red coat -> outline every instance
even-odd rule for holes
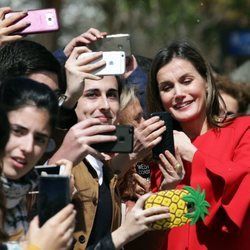
[[[250,117],[244,117],[236,118],[229,126],[220,129],[217,134],[214,130],[210,130],[206,133],[196,138],[192,142],[198,149],[194,156],[192,164],[184,162],[186,173],[185,178],[180,185],[189,185],[195,188],[199,186],[206,191],[206,199],[210,204],[209,213],[204,222],[200,221],[193,226],[187,225],[169,230],[167,234],[165,247],[161,249],[174,250],[200,250],[207,249],[216,250],[220,249],[233,250],[250,250],[250,148]],[[153,190],[156,190],[161,180],[158,167],[151,168]]]

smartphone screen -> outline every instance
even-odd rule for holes
[[[171,116],[170,113],[166,112],[156,112],[154,113],[153,113],[149,116],[159,116],[161,120],[163,120],[165,123],[166,129],[162,135],[162,139],[152,150],[154,160],[155,159],[159,159],[159,154],[160,154],[167,150],[174,155],[175,155],[174,141],[173,134],[173,121]]]
[[[49,32],[56,31],[59,29],[59,25],[57,16],[56,11],[53,7],[49,9],[41,9],[29,10],[27,11],[28,15],[18,21],[19,22],[29,22],[30,24],[29,26],[24,29],[14,32],[14,34],[31,34]],[[17,12],[10,12],[5,15],[5,19],[6,18],[16,13]]]
[[[129,153],[133,152],[133,142],[134,130],[133,126],[127,125],[117,125],[116,130],[104,134],[112,135],[116,135],[117,137],[117,141],[107,142],[92,144],[91,146],[97,150],[101,152],[105,152],[124,153]]]
[[[149,165],[144,163],[145,162],[140,162],[136,163],[136,173],[147,180],[148,181],[150,181],[150,167]]]
[[[41,227],[47,220],[53,216],[63,208],[70,203],[71,199],[70,200],[69,178],[68,176],[53,175],[50,175],[46,176],[40,176],[39,186],[38,205],[39,223]]]

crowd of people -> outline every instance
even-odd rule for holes
[[[1,173],[0,192],[0,249],[56,250],[63,249],[100,249],[111,250],[118,249],[183,250],[224,249],[233,250],[249,248],[250,204],[249,190],[250,186],[250,118],[247,114],[249,99],[248,85],[236,84],[224,76],[216,74],[199,49],[186,41],[173,42],[158,51],[152,60],[133,55],[127,61],[125,73],[121,75],[111,75],[97,76],[92,72],[106,65],[104,60],[95,61],[103,56],[101,50],[87,57],[78,57],[82,54],[91,51],[89,45],[99,39],[105,39],[107,33],[91,28],[73,39],[63,48],[53,53],[41,44],[13,32],[30,25],[18,21],[28,13],[20,12],[5,18],[6,14],[12,11],[10,7],[2,7],[0,11],[0,169]],[[154,231],[151,226],[156,221],[171,220],[171,213],[168,206],[155,206],[145,209],[145,201],[155,192],[172,189],[182,189],[184,186],[199,187],[206,193],[206,199],[210,205],[207,216],[193,225],[188,224],[167,230]],[[54,165],[65,166],[60,175],[67,176],[70,184],[71,202],[40,226],[36,208],[37,198],[31,197],[39,184],[39,174],[35,168],[37,164],[47,166]],[[100,152],[92,145],[107,142],[115,142],[118,138],[112,134],[116,129],[116,125],[133,125],[133,150],[129,153],[116,153]],[[154,112],[167,112],[171,114],[174,126],[173,134],[175,150],[174,154],[166,150],[159,154],[156,160],[152,155],[152,150],[162,139],[162,135],[169,128],[159,116],[149,116]],[[138,168],[147,169],[147,177],[139,174]],[[143,59],[148,66],[144,68]]]

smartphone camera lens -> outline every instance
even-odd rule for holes
[[[46,17],[47,25],[51,26],[55,24],[54,23],[53,17],[51,13],[47,13],[49,14],[46,14]]]
[[[133,133],[133,127],[131,127],[130,126],[129,131],[130,134]]]
[[[118,139],[119,142],[124,142],[125,140],[126,139],[122,136],[118,137]]]

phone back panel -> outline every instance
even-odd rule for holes
[[[159,159],[159,154],[164,153],[165,150],[167,150],[174,155],[175,155],[174,141],[173,134],[173,121],[171,116],[170,113],[166,112],[154,112],[156,113],[152,113],[151,116],[159,116],[161,120],[163,120],[165,123],[166,129],[162,135],[162,139],[152,150],[154,160],[155,159]]]
[[[99,39],[90,45],[90,48],[94,51],[124,51],[126,56],[131,56],[131,46],[130,35],[128,34],[117,34],[113,35],[108,35],[104,38],[103,39]]]
[[[108,142],[92,144],[91,146],[97,150],[101,152],[106,152],[125,153],[129,153],[133,152],[133,141],[134,129],[132,126],[128,125],[117,125],[116,128],[116,130],[105,134],[114,135],[118,136],[117,137],[117,141],[112,142]]]
[[[103,56],[99,59],[92,62],[90,63],[95,63],[101,60],[104,60],[106,63],[106,65],[93,71],[92,73],[99,76],[112,75],[120,75],[124,73],[125,71],[125,63],[126,65],[125,58],[125,53],[122,51],[105,51],[107,52],[103,52]],[[83,58],[91,55],[96,52],[88,52],[86,53],[79,55],[78,59]]]
[[[57,16],[56,12],[57,11],[53,8],[49,9],[44,9],[30,10],[28,11],[28,15],[20,20],[18,21],[21,22],[29,22],[30,26],[22,30],[15,32],[15,34],[27,34],[40,33],[56,31],[59,29],[59,25]],[[12,12],[5,15],[7,16],[12,15],[16,12]]]
[[[63,208],[70,203],[69,179],[69,177],[65,176],[54,175],[51,175],[47,176],[40,176],[39,187],[38,209],[39,217],[39,223],[41,227],[47,220],[53,216]]]

